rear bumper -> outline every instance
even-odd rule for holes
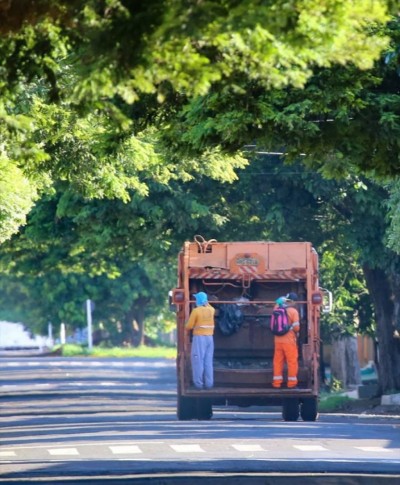
[[[304,398],[317,397],[318,394],[313,389],[307,388],[297,388],[293,389],[283,388],[278,389],[272,388],[265,389],[259,388],[245,388],[223,387],[214,387],[210,389],[206,389],[200,390],[193,387],[190,387],[183,390],[182,395],[187,397],[212,398],[228,399],[237,398],[244,398],[249,399],[253,398],[258,399],[273,399],[280,400],[284,398]]]

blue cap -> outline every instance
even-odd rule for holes
[[[201,306],[205,305],[208,301],[208,299],[207,294],[203,292],[199,292],[199,293],[192,295],[195,297],[196,301],[196,306]]]

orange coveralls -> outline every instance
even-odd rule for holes
[[[292,388],[296,386],[298,382],[297,376],[298,372],[298,357],[297,336],[300,329],[299,314],[295,308],[291,307],[286,307],[289,321],[293,328],[286,334],[282,336],[275,336],[274,339],[273,375],[273,388],[280,388],[283,381],[283,369],[285,361],[287,362],[288,374],[288,380],[287,387]]]

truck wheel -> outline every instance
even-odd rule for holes
[[[178,420],[183,420],[183,421],[187,420],[196,419],[197,410],[196,401],[195,399],[186,397],[178,396],[177,407],[177,414]]]
[[[283,404],[282,415],[284,421],[297,421],[299,417],[299,400],[297,399],[290,399],[288,398],[283,400]]]
[[[301,418],[305,421],[316,421],[316,420],[318,416],[318,405],[317,398],[315,397],[313,398],[307,398],[303,399],[301,404],[300,409]]]
[[[198,400],[197,398],[197,419],[200,420],[209,420],[211,419],[213,414],[211,401],[208,399],[203,399],[199,398]]]

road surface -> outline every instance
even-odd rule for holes
[[[344,482],[342,474],[358,480],[373,474],[373,483],[400,483],[400,417],[341,415],[321,414],[317,422],[284,422],[278,408],[252,408],[216,407],[211,421],[177,421],[175,412],[176,396],[175,362],[167,359],[111,359],[35,357],[31,358],[0,358],[0,483],[13,480],[35,479],[43,483],[55,483],[75,477],[73,483],[88,483],[89,478],[95,484],[111,478],[137,483],[139,478],[158,477],[162,484],[173,478],[190,476],[193,484],[197,478],[217,477],[215,483],[234,483],[242,477],[245,483],[254,483],[269,476],[279,480],[308,477],[303,483],[312,483],[313,477],[341,476],[340,481],[327,483],[368,483],[363,481]]]

